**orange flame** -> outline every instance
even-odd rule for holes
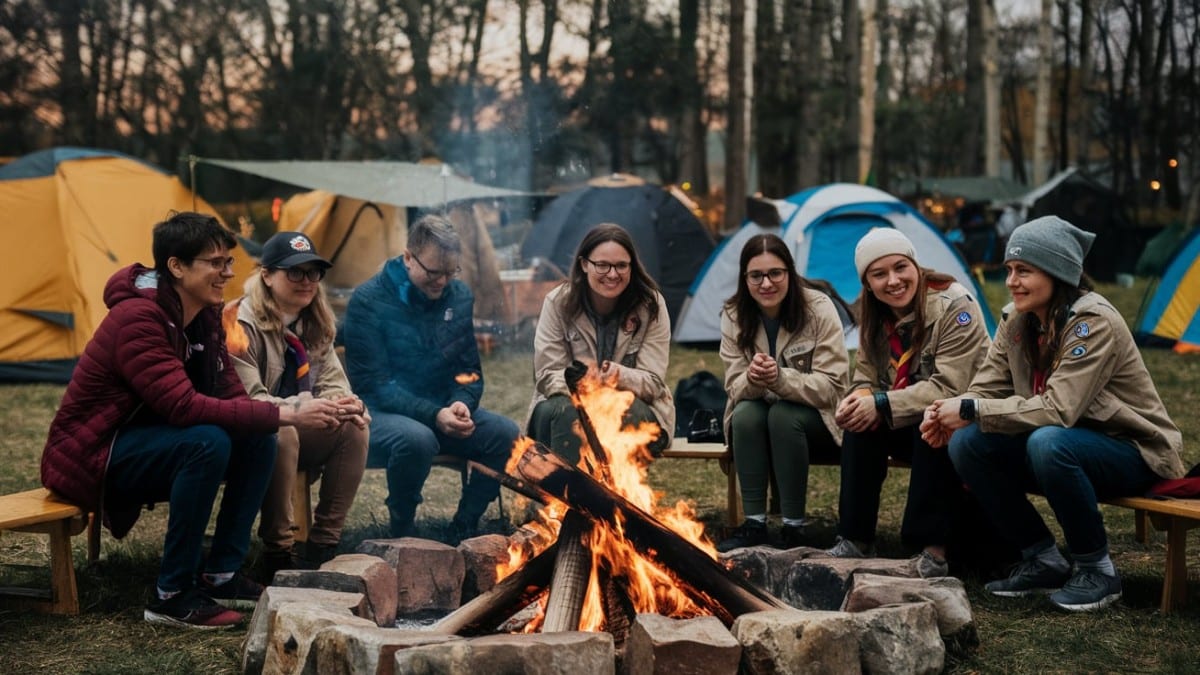
[[[647,423],[631,426],[623,424],[623,417],[635,398],[633,393],[616,389],[615,378],[603,379],[593,371],[580,384],[578,396],[608,457],[608,468],[614,484],[609,486],[626,500],[656,517],[659,521],[715,559],[715,546],[705,537],[703,525],[696,520],[695,510],[684,500],[670,506],[658,504],[662,496],[647,484],[647,470],[653,459],[647,447],[662,432],[656,424]],[[640,554],[626,538],[619,523],[616,529],[594,526],[583,542],[592,555],[592,570],[584,602],[580,630],[603,630],[605,619],[601,573],[621,579],[635,611],[656,613],[678,618],[698,616],[707,612],[678,587],[682,584],[671,573]],[[566,510],[563,504],[555,504],[540,511],[536,522],[523,526],[539,532],[529,545],[513,542],[509,547],[510,560],[497,568],[498,579],[505,577],[556,539]],[[600,479],[589,467],[596,465],[596,455],[584,439],[578,468]],[[514,447],[506,472],[513,474],[520,457],[534,442],[523,437]]]
[[[234,302],[225,306],[222,315],[222,323],[226,336],[226,346],[229,353],[233,355],[241,355],[245,353],[249,344],[248,338],[237,317],[239,302]]]
[[[463,372],[454,377],[455,382],[460,385],[468,385],[476,382],[480,380],[480,375],[476,372]]]

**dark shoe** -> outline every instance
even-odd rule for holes
[[[916,569],[920,578],[927,578],[944,577],[949,576],[949,567],[946,560],[938,558],[927,551],[923,551],[914,558]]]
[[[337,554],[338,544],[321,544],[309,541],[304,544],[304,554],[302,559],[308,567],[305,569],[318,569],[325,563],[333,559]]]
[[[839,536],[836,541],[834,546],[824,552],[829,556],[839,558],[860,559],[874,556],[874,546],[869,546],[867,551],[863,552],[852,540]]]
[[[738,527],[734,529],[730,536],[717,544],[716,548],[718,552],[727,552],[735,549],[753,546],[764,545],[768,543],[768,533],[766,523],[751,519],[747,519]]]
[[[1078,569],[1063,585],[1061,589],[1049,596],[1053,604],[1064,610],[1080,612],[1102,609],[1116,602],[1122,595],[1122,585],[1119,576],[1110,576],[1093,569]]]
[[[447,541],[451,546],[456,546],[464,540],[478,536],[479,530],[477,525],[478,519],[474,521],[469,521],[461,520],[456,516],[450,524],[446,535]]]
[[[144,611],[144,620],[151,623],[203,630],[217,630],[226,629],[241,623],[244,619],[243,614],[223,607],[201,591],[193,588],[181,592],[166,600],[156,598],[149,603]]]
[[[254,581],[239,571],[227,582],[217,585],[211,584],[202,575],[199,582],[200,589],[220,605],[231,608],[253,610],[263,590],[263,586]]]
[[[260,578],[265,585],[270,585],[276,572],[283,570],[300,570],[317,569],[306,558],[296,555],[294,549],[282,551],[265,551],[260,560]]]
[[[780,531],[780,543],[779,548],[784,549],[790,549],[806,545],[805,532],[805,528],[801,525],[792,525],[784,524]]]
[[[1070,575],[1068,570],[1058,570],[1042,563],[1035,558],[1017,564],[1008,578],[987,583],[983,588],[994,595],[1005,597],[1021,597],[1052,593],[1063,587]]]

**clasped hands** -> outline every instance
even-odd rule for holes
[[[919,427],[922,439],[932,447],[946,447],[954,431],[967,426],[970,422],[961,417],[960,410],[963,397],[959,396],[947,399],[936,400],[926,408],[922,421]]]
[[[361,428],[366,428],[370,422],[370,416],[361,400],[352,394],[334,399],[317,398],[307,391],[299,394],[281,405],[281,423],[288,424],[304,429],[316,430],[333,429],[346,422],[350,422]]]
[[[475,424],[471,416],[471,412],[468,406],[461,401],[456,401],[441,409],[437,413],[435,422],[439,431],[447,436],[458,438],[469,438],[475,430]]]
[[[769,355],[760,352],[753,356],[746,373],[747,379],[750,383],[760,387],[771,388],[775,386],[779,378],[779,367],[777,361]]]

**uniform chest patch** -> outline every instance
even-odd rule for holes
[[[956,323],[961,326],[965,326],[971,323],[972,318],[969,312],[965,311],[960,311],[962,312],[958,313],[955,319]]]
[[[1086,354],[1087,350],[1085,346],[1081,344],[1071,349],[1069,353],[1072,357],[1077,358],[1081,357]]]
[[[1090,329],[1089,325],[1085,322],[1081,322],[1074,328],[1074,333],[1077,337],[1084,338],[1088,337],[1090,334]]]

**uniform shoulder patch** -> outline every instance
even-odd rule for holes
[[[1084,356],[1087,352],[1086,345],[1080,344],[1070,350],[1069,353],[1072,357],[1077,358]]]
[[[1078,338],[1087,338],[1090,334],[1090,327],[1087,322],[1081,322],[1075,326],[1074,333]]]
[[[956,323],[961,326],[965,326],[971,323],[972,317],[969,312],[964,310],[964,311],[959,312],[955,318]]]

